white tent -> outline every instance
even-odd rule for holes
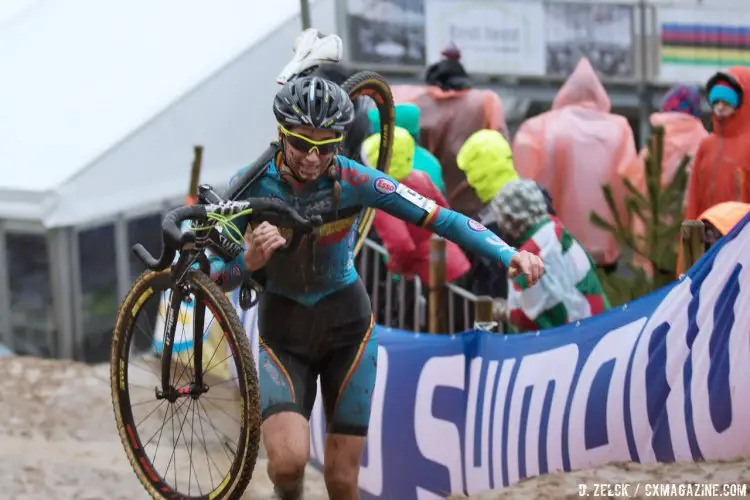
[[[254,1],[234,0],[208,2],[204,0],[105,2],[98,0],[11,0],[0,7],[0,141],[2,172],[0,176],[0,218],[41,220],[46,227],[72,226],[180,196],[185,192],[193,144],[205,145],[205,182],[224,183],[234,171],[253,158],[273,138],[274,126],[270,105],[276,86],[275,77],[292,54],[291,43],[300,30],[299,0],[275,0],[272,8]],[[314,25],[324,32],[332,32],[335,22],[333,0],[320,0],[313,5]]]
[[[166,206],[180,202],[186,193],[194,144],[205,146],[201,181],[224,186],[233,173],[252,160],[275,138],[271,101],[277,89],[276,77],[293,54],[292,43],[301,28],[298,0],[275,0],[271,6],[255,0],[176,0],[112,2],[97,0],[3,0],[0,4],[0,264],[0,341],[10,346],[45,345],[38,353],[91,359],[87,352],[105,353],[116,307],[142,266],[132,263],[129,250],[134,242],[158,234],[158,227],[143,225],[159,221]],[[312,1],[312,25],[324,32],[335,32],[335,0]]]

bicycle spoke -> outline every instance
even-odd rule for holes
[[[172,420],[171,418],[172,426],[171,424],[172,432],[172,442],[175,443],[174,434],[174,405],[169,405],[172,410]],[[174,489],[178,489],[177,472],[177,465],[175,459],[174,478]],[[167,465],[165,476],[167,475],[170,466],[174,458],[175,452],[174,454],[175,448],[173,448],[173,452],[170,456],[170,459]]]
[[[166,400],[161,400],[159,405],[156,407],[143,418],[140,422],[136,424],[136,429],[138,428],[143,421],[159,409]],[[165,417],[164,422],[166,422],[166,418]],[[145,443],[143,446],[145,447]]]
[[[219,366],[225,361],[234,356],[230,353],[229,355],[209,368],[204,372],[204,375],[208,373],[210,371]]]
[[[189,456],[189,466],[188,473],[189,471],[188,486],[188,496],[190,496],[191,489],[192,485],[192,475],[195,471],[196,481],[198,484],[199,491],[203,492],[202,491],[198,479],[198,474],[193,463],[192,454],[193,440],[191,432],[191,436],[190,445],[188,445],[187,441],[183,432],[182,439]],[[195,401],[191,399],[188,405],[188,410],[186,411],[184,423],[191,408],[193,409],[193,419],[194,417],[194,405]],[[193,428],[192,423],[191,426],[191,431]],[[179,410],[178,413],[179,416]]]
[[[173,439],[173,450],[172,455],[169,462],[167,466],[167,471],[169,468],[169,466],[174,458],[175,482],[175,489],[177,489],[177,464],[176,457],[177,445],[181,436],[183,432],[185,422],[187,418],[187,411],[179,427],[179,431],[176,439]],[[176,409],[175,412],[179,414],[179,410]],[[193,400],[188,398],[188,402]]]
[[[227,436],[218,430],[210,419],[208,419],[208,422],[211,427],[219,440],[219,443],[226,441]],[[201,408],[208,418],[208,413],[206,409],[200,401],[198,401],[200,407],[199,412],[199,417],[200,419],[204,418],[200,416],[200,410]],[[232,459],[227,452],[226,447],[222,447],[227,455],[227,457],[231,463]],[[222,440],[222,434],[225,437]],[[236,450],[234,453],[236,454]]]
[[[220,411],[239,424],[241,424],[239,420],[228,413],[222,408],[214,403],[209,399],[208,402]]]
[[[153,459],[151,459],[151,464],[155,463],[157,454],[158,454],[158,450],[163,432],[163,430],[166,424],[167,417],[169,414],[169,405],[168,407],[164,417],[162,425],[149,439],[146,443],[141,446],[145,449],[145,448],[158,433],[159,436],[157,441]]]
[[[188,360],[186,364],[183,368],[183,373],[188,367],[192,368],[195,352],[195,343],[193,349],[190,354]],[[210,327],[215,318],[212,314],[208,327],[204,328],[202,332],[202,338],[206,338],[206,331],[210,331]],[[195,378],[195,374],[193,371],[193,375]],[[208,366],[208,363],[205,365]],[[195,322],[195,317],[194,320]],[[204,345],[206,344],[201,344]]]
[[[206,456],[207,468],[209,472],[209,476],[211,481],[212,489],[213,491],[214,487],[214,482],[209,461],[213,462],[219,473],[221,476],[221,472],[218,468],[218,466],[211,455],[208,452],[207,445],[205,439],[205,431],[204,431],[202,419],[200,415],[200,408],[196,403],[196,407],[198,410],[198,419],[201,430],[201,434],[203,438],[202,442]]]
[[[150,399],[152,400],[148,400],[136,403],[131,403],[131,407],[141,406],[150,403],[156,403],[161,401],[156,399]],[[149,413],[149,415],[159,407],[157,406],[156,408]]]
[[[229,382],[234,382],[239,380],[239,377],[233,377],[233,378],[225,380],[219,382],[213,383],[212,387],[217,387],[217,386],[225,384]]]
[[[224,342],[225,337],[226,336],[222,335],[221,339],[218,344],[217,344],[213,354],[206,364],[206,366],[210,366],[212,361],[216,354],[219,350],[219,346]],[[207,373],[207,371],[203,373]]]

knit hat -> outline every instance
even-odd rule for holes
[[[446,60],[460,61],[461,57],[461,52],[452,40],[443,50],[441,54]]]
[[[490,207],[496,219],[500,233],[507,242],[515,245],[520,243],[520,239],[527,231],[541,222],[548,216],[547,208],[543,193],[534,181],[526,179],[519,179],[508,182],[492,201]]]
[[[662,112],[682,112],[700,118],[701,114],[701,93],[700,88],[696,85],[689,85],[679,84],[672,87],[667,93],[664,99],[661,109]]]
[[[417,141],[420,129],[420,109],[417,105],[410,103],[402,103],[394,106],[395,120],[395,126],[405,128],[412,136]],[[372,108],[367,111],[371,126],[371,133],[379,133],[381,124],[380,121],[380,116],[377,108]]]
[[[729,85],[723,82],[719,82],[710,89],[709,96],[709,102],[712,107],[718,102],[723,102],[735,109],[739,107],[740,101],[738,93]]]
[[[400,182],[407,178],[413,168],[414,160],[414,154],[416,146],[414,139],[407,130],[401,127],[395,127],[393,146],[390,164],[388,168],[388,174],[396,180]],[[365,140],[363,148],[369,164],[376,165],[379,156],[380,140],[380,133],[372,135]]]
[[[736,79],[731,73],[720,71],[713,75],[708,81],[706,85],[709,103],[713,107],[719,101],[725,102],[737,110],[743,104],[744,93],[742,87]]]
[[[466,175],[469,184],[483,203],[488,203],[508,182],[519,178],[513,164],[512,151],[510,144],[500,132],[494,130],[484,129],[476,132],[467,139],[458,152],[456,160],[458,166]]]

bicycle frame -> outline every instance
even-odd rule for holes
[[[181,396],[197,397],[209,389],[203,382],[202,350],[203,346],[203,325],[205,317],[205,305],[199,291],[193,289],[186,277],[197,262],[199,271],[208,276],[212,275],[206,249],[226,261],[239,257],[242,250],[242,245],[232,241],[214,227],[201,237],[192,232],[182,232],[179,224],[189,219],[204,229],[215,224],[209,215],[218,213],[229,215],[249,209],[259,221],[270,221],[279,227],[292,229],[292,236],[286,246],[276,250],[280,253],[295,250],[304,237],[322,224],[322,219],[318,216],[304,218],[289,205],[275,198],[256,198],[250,201],[236,202],[226,202],[207,185],[201,185],[199,189],[199,204],[176,208],[166,216],[163,223],[163,246],[161,255],[157,260],[140,244],[134,245],[133,251],[151,271],[162,271],[170,268],[170,289],[172,293],[167,312],[162,353],[161,388],[156,391],[156,399],[168,399],[171,403]],[[194,300],[193,323],[193,338],[195,378],[189,388],[175,388],[170,384],[171,366],[176,325],[182,302]],[[247,285],[259,292],[252,279],[248,277]]]

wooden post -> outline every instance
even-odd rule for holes
[[[202,163],[203,146],[197,144],[194,148],[194,157],[191,169],[190,182],[186,204],[191,205],[197,203],[198,186],[199,186]]]
[[[688,271],[702,256],[705,252],[705,227],[703,222],[694,220],[687,220],[682,222],[681,227],[681,244],[683,257],[682,261],[683,263],[680,275]]]
[[[497,322],[494,321],[493,314],[493,299],[489,296],[479,296],[474,303],[474,328],[489,331],[493,331],[497,326]]]
[[[429,315],[428,328],[430,333],[444,333],[447,331],[445,318],[446,318],[445,296],[446,270],[446,243],[444,239],[436,235],[433,235],[430,242],[429,295]]]

